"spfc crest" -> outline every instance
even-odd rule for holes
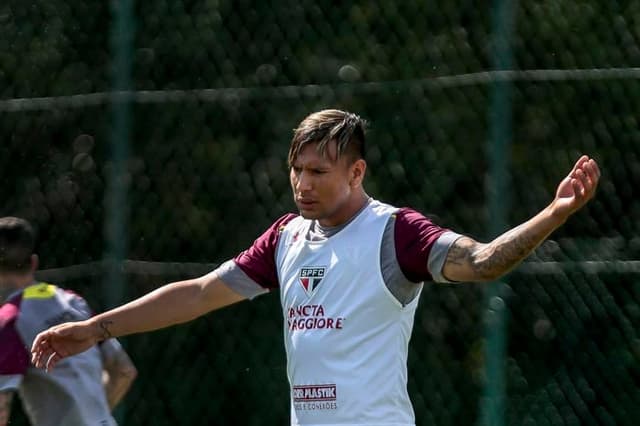
[[[315,290],[320,284],[324,278],[326,267],[304,267],[300,269],[299,277],[299,281],[303,289],[304,289],[308,296],[311,296]]]

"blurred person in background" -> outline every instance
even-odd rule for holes
[[[529,220],[485,244],[439,226],[411,208],[397,208],[371,198],[362,186],[367,166],[365,159],[365,123],[358,115],[339,110],[324,110],[307,116],[295,130],[288,156],[291,186],[299,214],[287,214],[278,219],[246,250],[205,276],[164,286],[134,301],[85,321],[55,326],[37,337],[32,348],[34,364],[51,370],[56,363],[112,337],[153,330],[188,321],[216,309],[278,289],[284,316],[284,336],[291,395],[291,425],[415,425],[415,418],[407,390],[407,364],[408,346],[420,293],[424,282],[479,282],[495,280],[515,267],[576,211],[594,196],[600,175],[596,162],[585,155],[579,158],[570,172],[560,183],[550,204]]]
[[[37,282],[34,275],[40,261],[34,251],[36,238],[33,227],[25,220],[14,217],[1,217],[0,224],[0,300],[5,302],[0,306],[0,426],[4,426],[9,423],[12,398],[15,392],[19,393],[24,409],[32,424],[36,426],[107,426],[116,424],[110,412],[128,391],[137,373],[132,362],[116,339],[107,339],[83,353],[64,360],[55,372],[48,374],[32,366],[29,350],[36,335],[47,328],[63,322],[85,320],[92,315],[84,299],[74,293],[46,283]]]

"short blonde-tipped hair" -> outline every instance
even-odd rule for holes
[[[330,141],[335,141],[337,149],[337,158],[346,155],[352,162],[365,156],[365,135],[366,121],[355,114],[337,109],[327,109],[308,115],[294,131],[288,156],[288,165],[291,166],[304,146],[315,143],[319,152],[325,156],[327,145]]]

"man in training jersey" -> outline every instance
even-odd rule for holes
[[[191,320],[210,311],[275,289],[279,289],[282,306],[288,377],[291,389],[291,425],[415,425],[414,415],[406,388],[408,345],[419,295],[424,281],[451,282],[474,282],[494,280],[515,267],[554,231],[595,194],[600,174],[596,161],[583,155],[559,185],[551,203],[533,218],[486,244],[439,227],[414,210],[394,207],[373,199],[364,191],[363,180],[366,172],[364,123],[357,115],[339,110],[325,110],[307,116],[295,130],[288,156],[291,186],[299,214],[287,214],[279,219],[246,250],[211,273],[196,279],[168,284],[137,300],[83,322],[56,326],[37,337],[32,348],[34,364],[50,369],[61,360],[110,337],[152,330]]]
[[[5,301],[0,307],[0,426],[9,424],[10,408],[13,394],[17,391],[30,422],[38,426],[108,426],[116,424],[110,412],[127,392],[136,374],[136,370],[125,351],[115,339],[107,339],[79,354],[62,361],[57,369],[49,374],[32,366],[29,348],[38,333],[62,322],[86,320],[92,315],[87,303],[78,295],[50,284],[37,282],[33,276],[38,264],[38,257],[34,253],[35,238],[33,229],[27,221],[13,217],[2,217],[0,221],[0,301]]]

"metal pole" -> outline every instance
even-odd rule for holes
[[[123,262],[127,255],[128,247],[128,236],[127,227],[129,212],[127,198],[130,178],[127,169],[131,128],[131,97],[129,92],[132,88],[131,80],[132,68],[132,51],[134,28],[132,0],[111,0],[112,23],[110,29],[110,40],[112,56],[111,72],[112,82],[111,108],[110,157],[105,199],[105,235],[106,247],[104,256],[106,267],[103,289],[103,294],[106,308],[111,308],[122,303],[126,297],[126,289]],[[122,403],[114,415],[119,424],[123,424],[125,407]]]
[[[511,103],[511,81],[494,81],[491,88],[490,123],[490,140],[488,146],[489,171],[487,185],[488,193],[489,229],[492,239],[507,230],[508,222],[510,179],[509,166],[512,112]],[[481,404],[481,425],[486,426],[504,426],[506,392],[505,379],[506,337],[508,313],[504,298],[506,285],[502,282],[493,282],[488,285],[486,293],[487,307],[485,314],[486,325],[485,372],[486,381]],[[512,70],[511,36],[514,25],[515,0],[494,0],[492,18],[493,33],[492,40],[492,65],[495,70]]]

